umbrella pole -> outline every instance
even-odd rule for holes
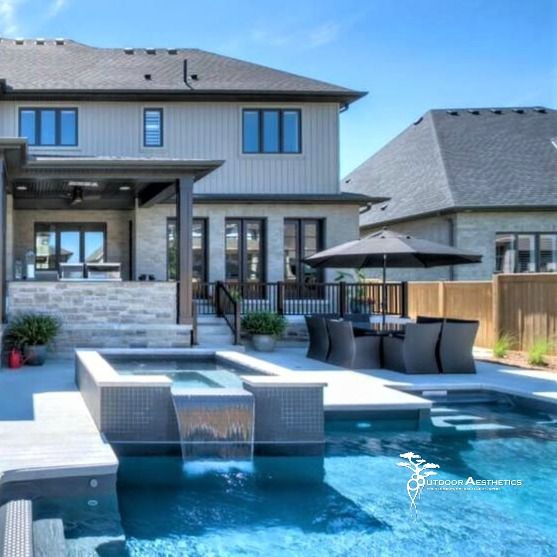
[[[383,277],[382,300],[382,328],[385,329],[386,319],[386,307],[387,301],[386,297],[387,295],[386,276],[386,272],[387,254],[383,254]]]

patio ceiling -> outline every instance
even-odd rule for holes
[[[220,166],[224,161],[153,158],[103,157],[29,157],[25,140],[18,139],[0,140],[0,158],[4,158],[7,171],[7,191],[14,196],[14,209],[133,209],[137,198],[140,206],[149,206],[157,203],[175,201],[175,182],[182,177],[191,176],[195,182]]]

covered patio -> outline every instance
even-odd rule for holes
[[[193,324],[192,281],[192,226],[193,183],[221,165],[222,161],[151,158],[89,157],[30,157],[25,140],[15,138],[0,140],[0,263],[0,313],[5,324],[13,314],[27,311],[53,313],[62,318],[63,330],[57,350],[63,352],[75,346],[139,346],[180,347],[188,345]],[[161,255],[152,240],[154,216],[175,204],[178,243],[177,280],[170,282],[164,277],[147,274],[142,270],[149,267],[149,259]]]

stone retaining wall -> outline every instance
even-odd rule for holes
[[[17,314],[26,312],[43,313],[56,316],[61,320],[62,329],[52,349],[59,355],[70,355],[76,347],[89,348],[181,348],[190,346],[191,325],[176,325],[176,284],[168,282],[61,282],[20,281],[8,283],[8,320]]]

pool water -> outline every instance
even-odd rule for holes
[[[186,357],[166,358],[142,356],[141,358],[120,356],[103,356],[120,375],[163,375],[172,379],[174,386],[181,388],[195,389],[200,388],[239,388],[243,386],[239,375],[259,375],[261,374],[221,363],[214,358],[206,357]]]
[[[100,553],[107,555],[153,556],[278,556],[282,557],[391,556],[557,556],[557,417],[544,413],[519,411],[511,406],[499,404],[479,405],[437,405],[431,423],[410,429],[407,423],[367,420],[336,421],[327,423],[327,444],[325,458],[259,457],[252,463],[215,467],[201,463],[184,467],[180,459],[169,458],[123,458],[118,483],[118,501],[125,538],[125,551]],[[417,511],[412,510],[406,487],[411,472],[398,464],[409,451],[438,466],[435,478],[444,482],[460,480],[521,480],[522,486],[505,486],[497,490],[436,490],[427,485],[417,500]],[[76,522],[66,532],[74,538],[87,535],[86,529],[95,530],[94,519],[85,524]]]

